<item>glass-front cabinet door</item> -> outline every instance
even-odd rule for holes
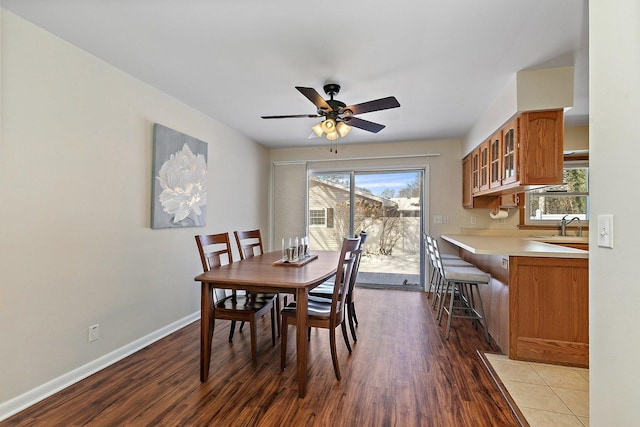
[[[501,135],[503,134],[499,131],[491,137],[489,144],[489,154],[490,158],[489,173],[490,176],[489,185],[490,188],[494,188],[498,187],[503,183],[501,178],[502,174],[501,163],[502,158],[501,147],[502,140]]]
[[[489,190],[489,141],[487,141],[480,146],[480,191]]]
[[[478,147],[473,151],[472,156],[472,193],[477,193],[480,189],[480,148]]]
[[[502,130],[502,184],[504,185],[519,181],[518,172],[518,119],[516,119],[506,125]]]

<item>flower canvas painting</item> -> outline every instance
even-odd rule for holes
[[[151,228],[172,228],[206,226],[207,190],[207,143],[156,123],[153,130],[153,164],[152,209]]]

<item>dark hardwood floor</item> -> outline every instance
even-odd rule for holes
[[[343,381],[337,381],[333,374],[327,330],[313,330],[309,346],[309,375],[307,397],[298,399],[295,372],[295,341],[289,341],[287,370],[281,372],[279,345],[271,347],[268,315],[258,325],[258,366],[252,368],[248,328],[240,334],[237,330],[232,345],[227,341],[229,322],[217,321],[214,336],[210,379],[204,384],[199,381],[199,322],[193,323],[156,343],[6,420],[0,424],[14,426],[71,426],[80,425],[109,426],[142,425],[183,426],[514,426],[518,424],[498,389],[484,368],[476,351],[497,351],[484,341],[482,332],[473,328],[468,320],[454,319],[450,340],[444,340],[444,328],[437,325],[425,293],[357,288],[358,340],[351,355],[347,352],[338,327],[338,351]]]

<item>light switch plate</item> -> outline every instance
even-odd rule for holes
[[[601,247],[613,248],[613,215],[598,215],[597,220],[597,232],[598,246]]]

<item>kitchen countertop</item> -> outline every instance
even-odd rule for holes
[[[542,242],[529,237],[493,236],[471,235],[454,235],[450,234],[440,236],[443,240],[468,251],[475,254],[540,257],[567,258],[588,258],[588,251]],[[549,240],[541,237],[540,240]]]

